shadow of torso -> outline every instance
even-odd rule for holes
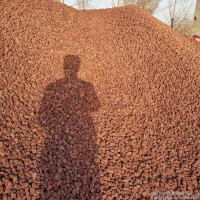
[[[39,114],[39,121],[46,131],[45,147],[42,153],[40,165],[41,171],[40,179],[42,192],[41,198],[44,199],[93,199],[94,197],[98,199],[99,191],[98,168],[94,162],[94,156],[97,152],[97,148],[95,142],[95,130],[90,113],[97,110],[99,107],[99,102],[92,85],[79,79],[76,77],[69,77],[50,84],[47,88],[43,97]]]

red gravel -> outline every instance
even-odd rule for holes
[[[199,159],[200,145],[200,120],[200,78],[199,74],[200,60],[199,44],[175,32],[145,12],[133,6],[104,10],[78,11],[56,2],[49,0],[0,0],[0,54],[1,58],[0,63],[0,199],[46,199],[50,200],[59,199],[84,199],[124,199],[146,199],[150,191],[185,191],[195,192],[200,191],[200,163]]]

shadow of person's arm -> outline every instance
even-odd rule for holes
[[[54,114],[55,107],[54,103],[55,93],[54,86],[53,84],[49,84],[46,88],[44,94],[44,95],[41,101],[40,108],[38,114],[38,121],[40,125],[40,126],[47,127],[52,123],[52,121]]]
[[[88,110],[89,112],[93,112],[97,111],[100,107],[100,102],[98,98],[94,88],[92,84],[88,83],[87,86],[86,97],[88,106],[89,106]]]

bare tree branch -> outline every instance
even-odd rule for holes
[[[86,9],[88,8],[89,4],[89,0],[76,0],[76,4],[77,8],[81,10]]]
[[[172,28],[180,32],[185,32],[189,33],[189,28],[191,28],[191,22],[189,19],[189,14],[194,3],[194,0],[191,3],[186,0],[168,0],[168,7],[169,17],[167,21],[169,22],[171,28]],[[188,29],[187,30],[187,31],[184,30]],[[164,8],[163,10],[165,10]]]
[[[115,6],[116,5],[116,7],[130,5],[132,5],[130,4],[136,5],[147,11],[152,14],[158,6],[160,1],[161,0],[117,0],[117,2],[116,2],[117,4],[115,4],[114,3],[114,0],[112,0],[112,5],[113,3],[114,5],[113,7],[115,7]]]

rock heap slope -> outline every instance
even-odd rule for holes
[[[199,45],[187,38],[172,30],[144,11],[134,6],[101,10],[79,11],[51,0],[1,0],[0,5],[0,145],[0,199],[6,200],[15,199],[62,199],[84,199],[115,199],[119,200],[146,199],[156,192],[176,191],[196,195],[200,193],[200,163],[199,159],[200,147],[199,143],[200,139],[200,78],[200,60]]]

